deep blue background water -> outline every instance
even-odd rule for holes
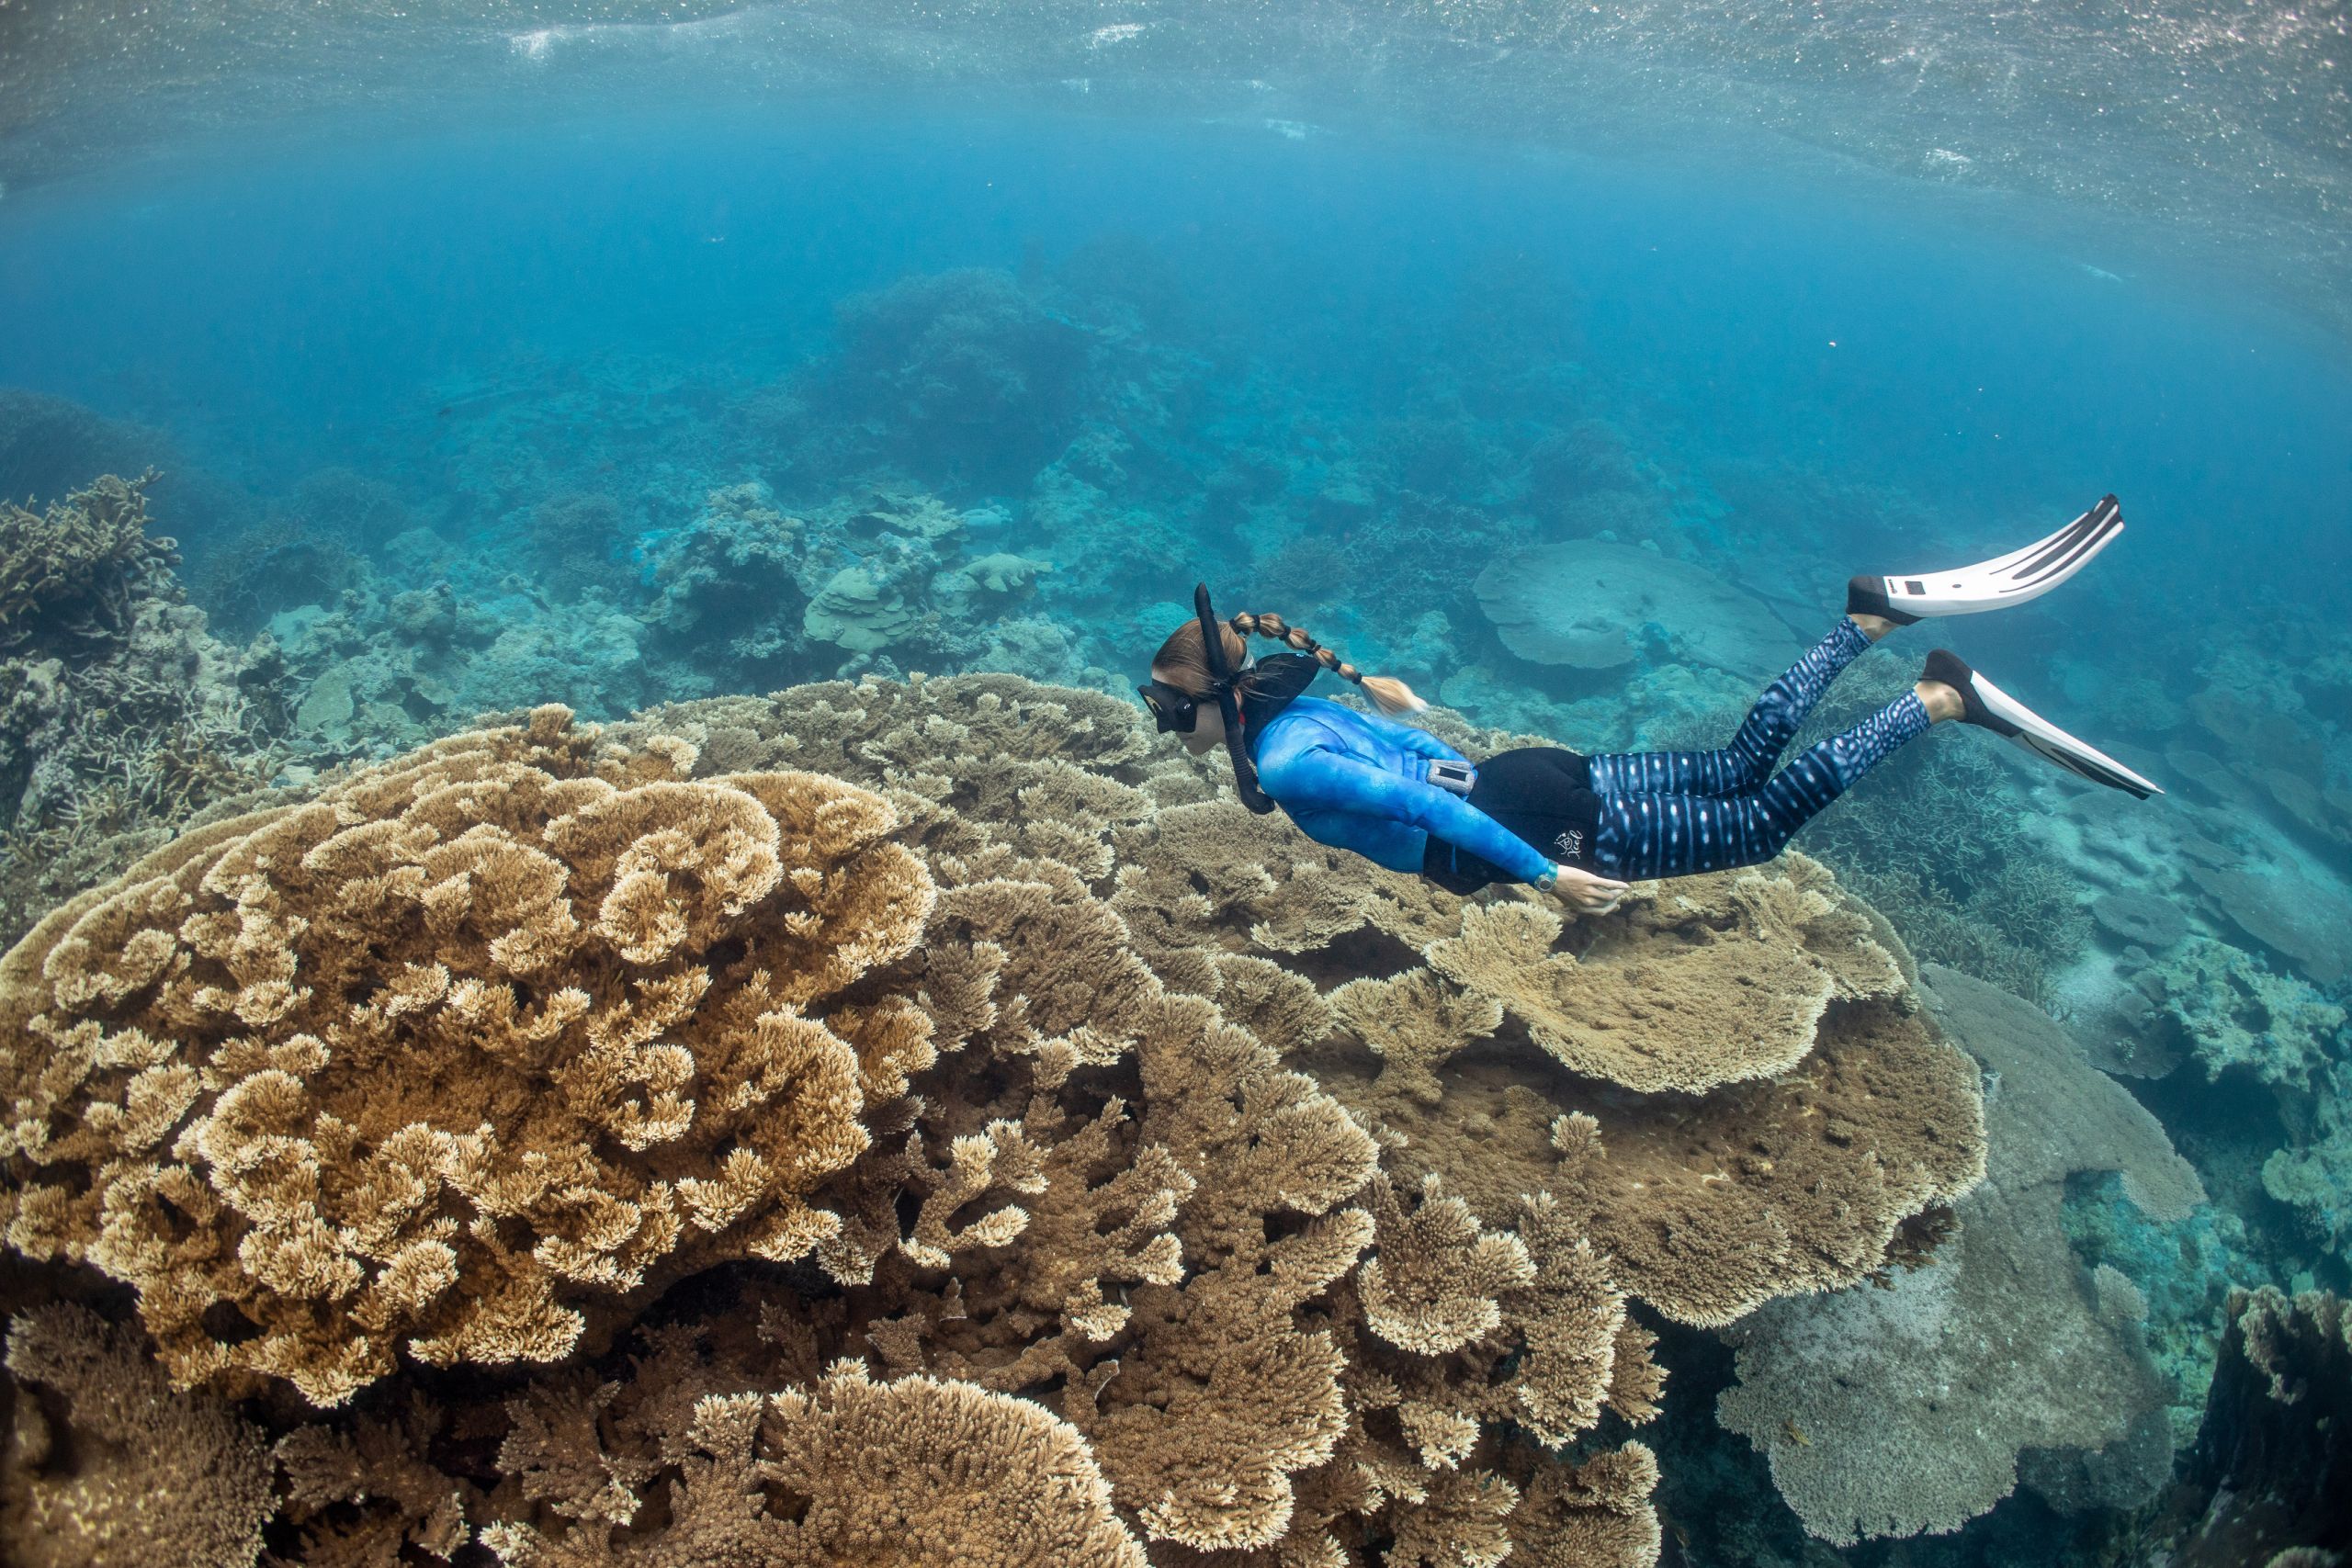
[[[1583,360],[1649,397],[1682,447],[1763,460],[1792,452],[1864,485],[1892,484],[1987,511],[1989,543],[2016,532],[2001,509],[2070,505],[2109,488],[2125,496],[2139,570],[2212,573],[2243,588],[2245,552],[2257,543],[2267,570],[2317,572],[2339,594],[2352,505],[2352,359],[2341,341],[2132,257],[2129,232],[2064,226],[1983,196],[1934,204],[1860,175],[1839,190],[1795,188],[1763,173],[1612,166],[1499,147],[1283,134],[1261,126],[916,118],[881,108],[799,120],[733,118],[220,150],[0,202],[0,383],[43,388],[181,431],[205,460],[267,490],[271,475],[396,451],[444,398],[518,354],[656,351],[765,374],[821,345],[834,300],[909,272],[1057,255],[1105,231],[1138,233],[1159,246],[1196,297],[1302,376],[1375,405],[1394,392],[1398,323],[1442,322],[1464,278],[1498,251],[1521,253],[1571,280],[1577,320],[1527,324],[1582,343]]]

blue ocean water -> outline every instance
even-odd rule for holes
[[[1345,84],[1272,113],[1192,102],[1073,108],[1029,79],[1016,94],[871,85],[819,96],[653,91],[595,107],[450,98],[441,113],[323,96],[303,114],[153,139],[93,137],[0,196],[0,494],[36,505],[153,464],[152,530],[175,537],[189,600],[249,676],[261,784],[289,789],[538,701],[615,720],[650,705],[840,678],[997,670],[1127,696],[1200,580],[1230,609],[1273,611],[1477,726],[1595,750],[1717,743],[1777,663],[1699,659],[1696,628],[1662,611],[1597,664],[1532,656],[1501,628],[1511,563],[1575,540],[1617,545],[1706,573],[1798,649],[1835,622],[1848,575],[1917,570],[1999,554],[2117,493],[2127,534],[2064,592],[2020,610],[1904,633],[1825,723],[1886,698],[1939,642],[2167,790],[2133,811],[1971,734],[1905,756],[1798,840],[1883,910],[1919,956],[2010,989],[2159,1123],[2211,1196],[2189,1219],[2153,1218],[2086,1164],[2064,1210],[2075,1260],[2132,1280],[2185,1486],[2229,1285],[2352,1289],[2352,339],[2325,260],[2282,282],[2266,226],[2167,215],[2170,166],[2101,144],[2082,182],[1932,178],[1784,108],[1689,136],[1583,143],[1506,114],[1348,112]],[[2070,1486],[2028,1462],[2026,1488],[1951,1536],[1839,1549],[1807,1540],[1748,1441],[1716,1426],[1710,1393],[1739,1375],[1711,1332],[1661,1325],[1679,1388],[1658,1446],[1670,1562],[2154,1562],[2176,1492]],[[18,861],[59,860],[85,814],[17,736],[0,772]],[[2324,194],[2345,172],[2326,78],[2297,175]],[[124,806],[109,826],[163,832],[211,797]],[[1527,567],[1564,620],[1586,612],[1575,580]],[[2342,219],[2315,197],[2304,255],[2333,255]]]

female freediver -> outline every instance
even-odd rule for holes
[[[1951,571],[1850,580],[1846,617],[1761,695],[1729,745],[1717,750],[1593,755],[1552,747],[1510,750],[1474,765],[1440,739],[1389,717],[1427,706],[1403,682],[1363,674],[1274,614],[1243,614],[1217,622],[1204,584],[1195,593],[1196,616],[1164,641],[1139,692],[1163,732],[1175,731],[1196,755],[1225,744],[1243,802],[1260,813],[1280,807],[1309,837],[1464,894],[1496,881],[1530,883],[1587,914],[1613,909],[1632,881],[1758,863],[1780,852],[1799,828],[1879,761],[1938,721],[1957,720],[1994,730],[2081,777],[2143,797],[2160,792],[2152,782],[2033,714],[1946,649],[1931,652],[1914,688],[1844,733],[1818,742],[1775,774],[1772,766],[1836,675],[1891,629],[1923,618],[1984,612],[2030,600],[2067,580],[2123,530],[2118,502],[2110,495],[2057,533],[2002,558]],[[1376,715],[1302,694],[1321,669],[1357,684],[1379,709]],[[1297,651],[1250,661],[1247,637],[1271,637]]]

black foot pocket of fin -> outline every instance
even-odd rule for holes
[[[1849,615],[1868,615],[1883,618],[1897,625],[1905,626],[1916,624],[1921,617],[1894,608],[1885,590],[1886,578],[1872,576],[1854,576],[1849,581],[1846,611]]]

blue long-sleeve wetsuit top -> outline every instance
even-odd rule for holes
[[[1458,751],[1426,732],[1322,699],[1301,697],[1283,707],[1258,734],[1251,750],[1261,786],[1307,835],[1322,844],[1363,854],[1384,867],[1410,874],[1421,873],[1430,835],[1473,853],[1521,881],[1532,882],[1551,868],[1547,858],[1462,797],[1427,782],[1430,760],[1464,761]]]

